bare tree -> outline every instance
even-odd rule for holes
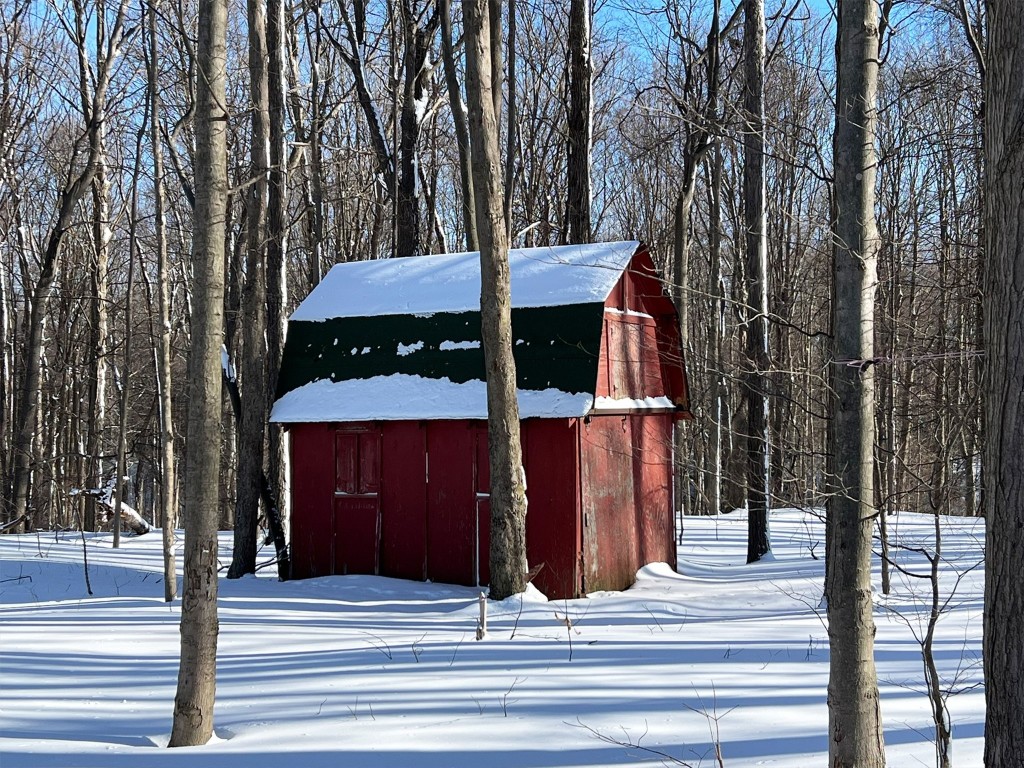
[[[747,563],[758,561],[770,550],[768,523],[769,491],[769,457],[767,435],[768,399],[765,384],[765,372],[768,367],[767,230],[764,169],[765,139],[764,105],[765,17],[763,0],[744,0],[744,59],[745,63],[744,114],[745,118],[743,180],[746,250],[746,356],[744,378],[747,419],[746,431],[748,534]]]
[[[192,347],[189,359],[189,394],[186,462],[184,583],[181,625],[181,654],[170,747],[204,745],[212,735],[216,678],[218,563],[217,527],[219,492],[221,393],[220,351],[223,333],[225,225],[227,213],[227,171],[226,48],[227,4],[225,0],[201,0],[199,7],[199,31],[197,53],[196,149],[195,178],[196,200],[193,228],[193,258],[195,273],[192,314]]]
[[[266,424],[277,383],[277,377],[283,355],[285,335],[287,288],[287,253],[289,178],[286,125],[286,93],[287,89],[285,65],[286,35],[286,3],[282,0],[269,0],[267,8],[268,88],[268,105],[270,121],[269,177],[267,221],[267,332],[266,336],[267,356],[265,365],[267,384],[264,393],[264,421],[266,432],[266,478],[262,485],[265,511],[277,558],[279,578],[284,579],[290,577],[290,562],[282,517],[284,485],[287,466],[284,445],[284,433],[280,424]]]
[[[96,171],[92,181],[92,220],[91,316],[90,361],[88,374],[89,388],[89,413],[86,452],[87,469],[85,503],[85,528],[96,531],[98,498],[104,475],[102,445],[106,422],[109,293],[108,278],[112,233],[110,204],[111,190],[108,175],[106,101],[91,105],[92,80],[87,41],[90,22],[93,28],[98,68],[103,68],[107,33],[106,4],[100,1],[93,21],[83,0],[74,0],[74,28],[69,28],[78,49],[80,78],[79,91],[82,112],[86,121],[95,121],[98,147]],[[100,111],[91,115],[93,109]]]
[[[593,65],[591,59],[591,13],[590,0],[570,0],[568,35],[568,109],[567,132],[568,147],[567,194],[567,243],[589,243],[592,237],[591,195],[592,92]]]
[[[338,52],[353,76],[358,99],[368,127],[369,138],[388,197],[395,206],[395,232],[394,255],[406,256],[422,254],[418,145],[433,73],[431,58],[433,41],[441,20],[432,0],[402,0],[390,6],[395,28],[400,29],[404,43],[401,62],[402,97],[399,102],[397,91],[399,71],[394,72],[393,139],[388,137],[378,104],[371,90],[371,74],[368,69],[367,52],[369,48],[366,0],[352,0],[350,9],[347,0],[340,0],[339,7],[344,32],[342,39],[332,38]],[[399,52],[393,46],[392,53],[396,58]],[[394,39],[391,46],[399,45]]]
[[[827,502],[827,568],[825,590],[830,644],[829,713],[829,764],[834,768],[869,768],[886,763],[873,647],[875,634],[870,567],[874,513],[874,374],[873,323],[878,237],[875,216],[875,135],[880,27],[876,0],[847,0],[840,5],[837,32],[837,89],[833,160],[834,173],[833,228],[832,396],[830,404],[829,496]]]
[[[97,51],[97,63],[90,77],[83,73],[82,80],[91,86],[83,93],[84,131],[75,141],[68,161],[65,181],[58,194],[56,214],[39,261],[38,276],[34,285],[29,288],[31,307],[28,323],[25,362],[20,381],[19,406],[16,422],[18,426],[13,448],[12,491],[12,519],[22,518],[27,511],[32,464],[33,447],[38,422],[44,334],[49,299],[53,288],[62,245],[73,220],[77,205],[91,188],[100,166],[104,148],[103,138],[107,115],[106,104],[113,68],[121,53],[127,0],[121,0],[107,26],[101,46]],[[87,50],[83,24],[78,44],[82,50]]]
[[[986,377],[985,511],[987,519],[984,654],[986,693],[985,765],[992,767],[1018,765],[1024,752],[1024,688],[1020,684],[1024,670],[1024,648],[1019,641],[1024,629],[1024,589],[1019,572],[1024,553],[1024,412],[1021,395],[1024,390],[1024,189],[1021,185],[1024,172],[1024,5],[1010,0],[987,0],[988,30],[985,81],[985,217],[987,270],[985,303]]]
[[[150,116],[150,148],[153,160],[153,200],[157,261],[158,322],[159,326],[156,371],[159,406],[159,426],[158,433],[161,473],[159,521],[162,531],[164,570],[164,598],[168,603],[175,598],[177,590],[176,567],[174,552],[174,530],[177,512],[176,477],[174,438],[173,402],[171,389],[172,339],[168,254],[165,213],[163,151],[161,139],[161,102],[158,75],[159,48],[157,34],[157,21],[159,10],[159,0],[151,0],[148,9],[149,47],[147,61]]]
[[[234,544],[229,579],[255,573],[261,476],[263,472],[268,395],[267,322],[267,223],[270,134],[267,28],[265,0],[248,0],[247,5],[248,59],[251,99],[250,179],[245,202],[245,277],[241,305],[241,352],[237,355],[241,390],[240,415],[237,426],[238,458],[234,523]]]
[[[476,206],[473,185],[472,164],[467,113],[456,66],[451,10],[451,0],[438,0],[445,81],[451,110],[458,151],[458,157],[461,186],[462,212],[466,236],[466,246],[470,252],[478,249],[476,219]]]
[[[490,598],[500,600],[522,591],[526,585],[527,568],[526,547],[526,492],[520,438],[515,363],[512,352],[510,282],[507,235],[503,207],[503,194],[493,73],[494,38],[500,38],[501,29],[492,27],[492,19],[497,0],[466,0],[463,5],[467,68],[467,96],[481,262],[481,320],[487,382],[488,428],[491,488]]]

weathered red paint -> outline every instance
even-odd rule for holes
[[[333,572],[337,574],[377,574],[380,539],[380,517],[379,478],[381,435],[379,427],[370,426],[351,430],[339,430],[335,436],[336,485],[334,495],[332,526],[334,549]]]
[[[482,421],[388,421],[352,424],[299,424],[291,427],[293,576],[299,578],[337,573],[369,573],[470,585],[487,584],[490,505],[486,423]],[[527,545],[530,567],[544,564],[534,580],[537,587],[553,599],[579,596],[589,591],[624,588],[631,583],[638,568],[652,561],[676,562],[672,504],[672,428],[679,411],[636,411],[625,405],[621,412],[576,419],[527,419],[521,425],[528,500]],[[640,250],[606,302],[596,394],[621,399],[665,397],[685,409],[688,395],[673,307],[663,291],[648,253]]]
[[[317,424],[299,424],[291,428],[291,496],[292,506],[291,547],[292,577],[301,578],[329,575],[333,570],[333,493],[335,485],[335,465],[333,459],[335,431],[333,425]]]
[[[428,578],[426,533],[427,529],[426,505],[427,501],[426,452],[426,427],[424,422],[383,422],[381,503],[382,507],[381,532],[380,574],[423,581]]]
[[[476,429],[473,422],[461,421],[427,421],[427,459],[428,473],[426,514],[427,518],[427,568],[430,580],[469,585],[475,584],[474,563],[476,528],[476,507],[473,468]]]
[[[490,579],[489,555],[491,503],[490,498],[490,473],[488,435],[485,422],[477,422],[475,426],[474,435],[475,447],[473,471],[476,509],[475,513],[474,562],[474,585],[487,585]]]
[[[665,295],[648,252],[643,248],[634,257],[629,267],[606,300],[596,395],[616,399],[640,399],[664,396],[685,410],[677,411],[677,418],[688,418],[688,388],[683,367],[678,325],[673,305]]]
[[[581,553],[579,506],[579,463],[578,440],[579,419],[530,419],[522,422],[528,506],[527,523],[527,546],[530,568],[544,564],[534,579],[535,585],[545,594],[552,597],[581,595],[580,557]]]
[[[637,569],[650,562],[675,563],[674,519],[672,505],[672,414],[626,415],[593,416],[581,429],[581,472],[585,591],[622,589],[632,583]]]

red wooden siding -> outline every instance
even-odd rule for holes
[[[381,435],[378,426],[336,432],[335,451],[336,482],[332,523],[332,536],[334,544],[334,559],[333,572],[337,574],[377,574],[380,536],[380,516],[379,479]]]
[[[430,579],[447,583],[470,584],[475,583],[474,564],[476,525],[476,508],[472,460],[475,450],[475,429],[466,421],[431,421],[426,423],[427,443],[427,568]],[[394,472],[398,467],[389,467],[389,471]]]
[[[335,480],[334,451],[335,429],[333,425],[321,424],[299,424],[291,428],[291,487],[292,509],[291,544],[292,577],[301,578],[329,575],[333,568],[333,542],[332,523]]]
[[[673,499],[672,456],[673,448],[673,421],[671,413],[631,416],[632,424],[635,502],[639,521],[637,526],[638,562],[640,566],[653,562],[665,562],[676,568],[675,526]]]
[[[632,583],[637,569],[650,562],[663,561],[675,565],[672,505],[671,456],[672,413],[659,414],[594,416],[581,427],[580,438],[584,565],[584,588],[587,592],[623,589]]]
[[[584,567],[584,588],[587,592],[620,589],[631,584],[638,566],[633,554],[635,547],[635,521],[631,509],[633,505],[633,487],[630,419],[627,415],[593,417],[580,428]]]
[[[533,581],[539,590],[550,597],[574,597],[581,593],[580,562],[581,548],[579,506],[579,481],[578,438],[579,420],[531,419],[522,422],[528,505],[527,524],[527,549],[530,568],[545,564]]]
[[[383,480],[381,491],[382,506],[381,533],[380,574],[415,580],[427,579],[426,511],[427,492],[426,461],[426,428],[424,422],[385,422],[383,426],[382,467]]]
[[[596,392],[597,396],[618,399],[641,399],[649,397],[667,397],[676,405],[688,406],[688,394],[674,309],[664,291],[647,250],[640,250],[606,300]]]
[[[490,475],[488,434],[485,423],[478,423],[474,431],[475,448],[473,466],[475,498],[475,520],[476,524],[474,566],[474,585],[488,584],[490,579],[489,562],[490,520],[491,509],[490,494]]]
[[[472,585],[489,581],[488,559],[490,506],[486,432],[483,422],[438,421],[434,422],[387,422],[380,425],[296,425],[292,430],[293,574],[296,578],[348,573],[380,573],[388,576]],[[528,488],[527,542],[530,567],[544,563],[534,582],[543,593],[555,598],[575,596],[585,591],[621,589],[632,583],[636,569],[651,561],[675,562],[671,488],[672,413],[595,416],[587,420],[530,419],[523,422],[522,432]]]

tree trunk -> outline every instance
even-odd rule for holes
[[[709,294],[712,308],[708,344],[708,375],[711,383],[709,395],[712,412],[710,459],[710,499],[703,493],[709,513],[716,515],[722,512],[723,425],[726,411],[724,402],[728,392],[724,374],[723,338],[725,331],[725,293],[722,262],[722,195],[724,162],[721,139],[716,129],[711,150],[709,233],[710,279]],[[720,118],[719,51],[721,0],[714,0],[711,27],[708,38],[708,110],[711,123],[717,127]],[[707,488],[706,479],[702,484]]]
[[[143,124],[139,129],[136,140],[135,163],[132,184],[129,226],[129,241],[127,278],[125,294],[124,326],[122,368],[120,379],[120,391],[116,465],[113,489],[114,495],[112,526],[113,536],[113,548],[120,547],[120,539],[123,501],[127,492],[126,474],[127,424],[132,361],[133,298],[135,263],[139,258],[137,228],[139,218],[138,199],[138,188],[141,172],[142,147],[147,127]]]
[[[492,38],[501,34],[490,26],[496,0],[466,0],[463,5],[467,66],[467,91],[481,261],[481,320],[487,382],[488,425],[491,489],[490,598],[500,600],[524,590],[528,568],[525,544],[526,492],[521,450],[515,364],[512,353],[510,281],[506,227],[504,219],[498,128],[492,77],[494,48]]]
[[[1024,174],[1024,4],[1010,0],[987,0],[988,38],[985,104],[985,220],[987,269],[985,302],[986,398],[984,506],[987,519],[984,654],[986,696],[985,765],[991,768],[1019,765],[1024,751],[1024,686],[1020,685],[1024,670],[1024,584],[1020,577],[1020,565],[1024,558],[1024,407],[1020,398],[1024,388],[1024,190],[1020,184]]]
[[[567,127],[568,149],[567,168],[567,217],[568,229],[566,242],[571,244],[590,243],[592,237],[591,204],[592,91],[593,68],[591,58],[591,12],[589,0],[570,0],[568,30],[568,106]]]
[[[722,513],[723,425],[725,414],[724,401],[727,391],[723,367],[723,342],[725,318],[725,295],[722,269],[721,194],[722,190],[723,160],[720,140],[716,138],[713,153],[711,179],[711,199],[709,248],[711,263],[709,291],[712,305],[708,371],[711,382],[710,401],[713,415],[710,453],[711,457],[709,513],[716,515]]]
[[[8,521],[8,515],[6,492],[9,464],[8,433],[12,419],[14,395],[12,384],[12,369],[11,340],[13,336],[13,326],[8,308],[9,282],[7,266],[0,263],[0,490],[0,509],[0,524]]]
[[[103,448],[102,439],[106,424],[106,385],[108,318],[108,281],[109,245],[112,235],[109,221],[110,191],[106,173],[106,133],[101,127],[99,131],[99,150],[96,174],[93,180],[93,225],[94,249],[92,271],[90,362],[90,412],[87,448],[88,475],[86,481],[89,490],[97,490],[101,487],[104,475],[102,459]],[[87,494],[85,504],[85,530],[96,531],[96,494]],[[105,116],[98,116],[102,126]]]
[[[266,298],[267,304],[266,361],[265,365],[266,375],[264,426],[266,430],[266,475],[261,485],[265,512],[275,547],[279,577],[283,580],[290,576],[290,563],[282,516],[286,469],[286,453],[284,447],[284,431],[280,425],[267,423],[275,392],[285,339],[286,265],[287,238],[288,178],[285,124],[286,115],[285,102],[285,5],[283,0],[268,0],[267,30],[270,131],[270,161],[267,238]]]
[[[158,382],[159,408],[159,445],[161,472],[160,507],[164,571],[164,601],[171,602],[177,595],[176,567],[174,549],[175,540],[174,531],[177,514],[176,477],[171,385],[171,320],[166,229],[164,208],[163,155],[160,133],[160,96],[157,78],[159,55],[156,21],[159,13],[159,0],[151,0],[149,7],[149,55],[147,63],[150,94],[150,139],[154,175],[153,202],[157,257],[157,281],[160,328],[156,370]]]
[[[874,380],[873,319],[878,241],[874,205],[876,163],[874,143],[879,42],[876,0],[847,0],[841,4],[837,30],[837,93],[834,141],[834,211],[833,232],[834,282],[830,416],[827,572],[825,589],[831,650],[828,695],[829,721],[829,765],[833,768],[871,768],[886,763],[873,646],[875,627],[872,611],[871,554],[874,513]]]
[[[518,124],[517,75],[517,0],[508,0],[508,86],[506,126],[506,145],[504,179],[504,201],[503,208],[510,248],[513,244],[513,208],[516,172],[516,157],[518,153]]]
[[[451,15],[451,0],[438,0],[439,11],[441,18],[441,37],[445,79],[458,147],[459,167],[462,190],[462,206],[466,236],[466,247],[470,252],[478,250],[475,194],[474,196],[470,141],[466,106],[463,100],[455,61]]]
[[[267,391],[266,309],[267,301],[266,278],[267,207],[270,131],[267,61],[268,57],[267,24],[264,0],[247,0],[248,54],[251,100],[250,183],[246,200],[246,266],[241,308],[241,344],[232,344],[238,364],[242,399],[241,416],[237,424],[237,457],[233,557],[227,576],[232,579],[255,573],[260,492],[260,477],[263,471],[268,396]]]
[[[221,393],[220,352],[223,334],[225,226],[227,213],[227,164],[225,95],[227,0],[200,0],[198,25],[196,130],[196,203],[193,228],[193,252],[194,274],[191,353],[189,358],[185,514],[185,570],[181,626],[181,654],[170,747],[204,745],[212,735],[218,625],[217,610],[217,535]]]
[[[747,563],[759,561],[770,549],[768,518],[769,486],[766,373],[769,362],[768,338],[767,259],[764,158],[765,133],[764,108],[765,23],[763,0],[744,0],[744,50],[745,70],[744,111],[746,122],[744,137],[743,189],[746,238],[746,351],[744,385],[747,415],[746,435],[748,532]]]

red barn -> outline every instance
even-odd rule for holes
[[[294,578],[339,574],[371,574],[472,585],[488,583],[489,485],[484,369],[479,310],[479,256],[466,253],[338,264],[292,314],[272,420],[290,428],[292,565]],[[644,564],[661,561],[675,564],[672,464],[672,424],[688,414],[687,386],[675,312],[645,246],[630,242],[512,250],[511,259],[514,347],[528,503],[527,546],[531,568],[543,563],[534,583],[551,598],[575,597],[593,591],[626,588]]]

